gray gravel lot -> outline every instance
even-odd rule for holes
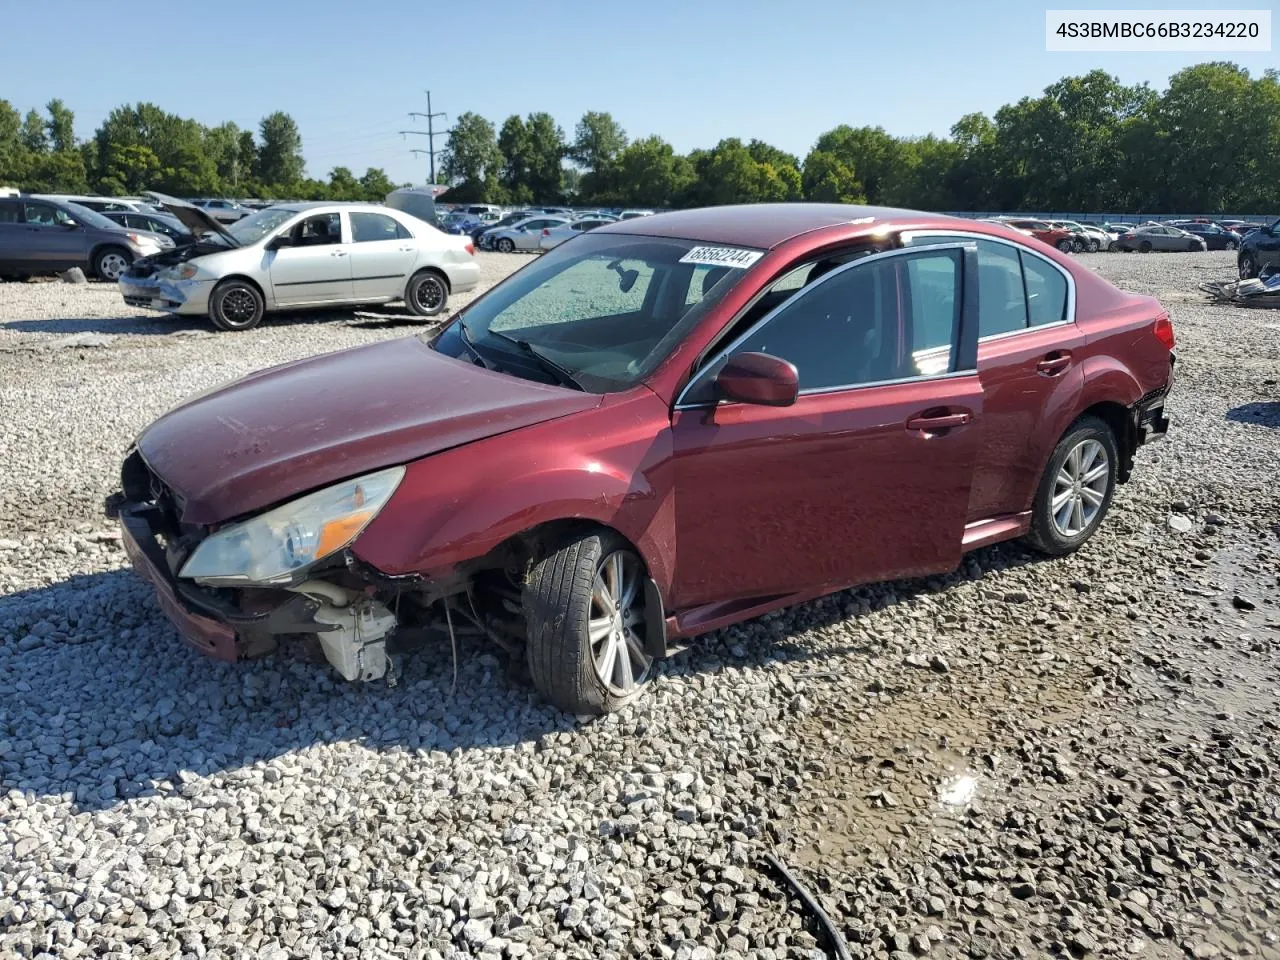
[[[1170,440],[1143,450],[1101,533],[1081,553],[1052,563],[1008,544],[975,553],[951,576],[858,589],[707,636],[664,666],[652,692],[620,714],[584,723],[549,710],[491,648],[465,649],[455,694],[447,650],[411,657],[397,686],[335,683],[323,667],[279,657],[229,667],[185,648],[127,565],[101,507],[131,436],[182,397],[269,364],[422,329],[398,317],[371,319],[342,312],[271,320],[250,334],[212,335],[204,325],[136,314],[106,285],[0,284],[0,692],[0,957],[513,957],[816,958],[826,956],[818,932],[759,861],[767,849],[796,867],[860,957],[1280,956],[1280,747],[1277,722],[1280,555],[1280,312],[1204,306],[1194,284],[1232,274],[1231,253],[1082,256],[1123,288],[1159,295],[1173,312],[1180,352]],[[496,280],[526,258],[481,254],[487,279]]]

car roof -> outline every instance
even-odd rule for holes
[[[799,235],[856,221],[874,222],[878,227],[930,224],[953,224],[957,226],[974,221],[941,215],[888,207],[811,203],[777,203],[720,206],[657,214],[610,223],[597,228],[594,232],[666,237],[721,244],[732,244],[763,249],[770,249]]]

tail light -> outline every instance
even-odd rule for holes
[[[1165,347],[1171,351],[1176,347],[1176,339],[1172,323],[1170,318],[1166,313],[1157,318],[1154,325],[1154,332],[1156,337]]]
[[[464,248],[468,254],[474,256],[476,252],[475,247],[473,243],[467,243]]]

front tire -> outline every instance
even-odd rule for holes
[[[1089,239],[1087,249],[1089,253],[1094,253],[1098,252],[1100,248],[1100,242],[1096,239]]]
[[[1229,251],[1233,251],[1237,249],[1239,245],[1238,242],[1232,240],[1228,240],[1225,245],[1225,249]]]
[[[409,310],[416,315],[429,317],[437,315],[445,310],[449,294],[448,285],[443,276],[433,270],[424,269],[414,274],[407,283],[404,300]]]
[[[497,240],[496,248],[499,252],[506,253],[512,253],[515,249],[515,245],[512,239],[504,237]]]
[[[1057,248],[1066,255],[1072,252],[1074,248],[1074,244],[1072,240],[1066,239],[1064,238],[1057,243]]]
[[[100,250],[95,254],[93,264],[93,273],[103,281],[116,282],[131,265],[133,258],[129,251],[122,247],[110,246]]]
[[[1033,504],[1031,528],[1025,540],[1035,549],[1052,556],[1061,556],[1075,551],[1095,533],[1107,513],[1116,485],[1118,454],[1114,435],[1107,423],[1090,415],[1077,421],[1060,441],[1048,462]]]
[[[1150,241],[1144,240],[1139,244],[1139,252],[1144,254],[1152,252],[1152,245]]]
[[[652,676],[653,662],[645,648],[645,572],[640,558],[619,538],[611,534],[595,534],[575,540],[539,561],[529,573],[523,592],[523,605],[527,628],[527,660],[534,685],[553,705],[573,714],[596,715],[614,711],[639,696]]]
[[[251,284],[242,280],[232,279],[224,281],[217,286],[210,297],[210,317],[216,329],[232,332],[244,331],[256,327],[262,319],[265,305],[261,293]]]

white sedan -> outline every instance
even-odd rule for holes
[[[480,271],[470,237],[449,235],[410,215],[382,205],[347,203],[306,203],[274,205],[227,226],[196,206],[161,194],[150,195],[194,233],[196,242],[135,261],[118,280],[126,303],[181,315],[208,315],[217,329],[233,331],[253,329],[269,311],[384,303],[401,299],[415,315],[433,316],[444,311],[450,293],[468,291],[479,283]]]
[[[554,227],[544,228],[541,232],[539,245],[541,250],[545,251],[553,248],[567,240],[600,226],[617,221],[613,218],[598,218],[585,217]]]

